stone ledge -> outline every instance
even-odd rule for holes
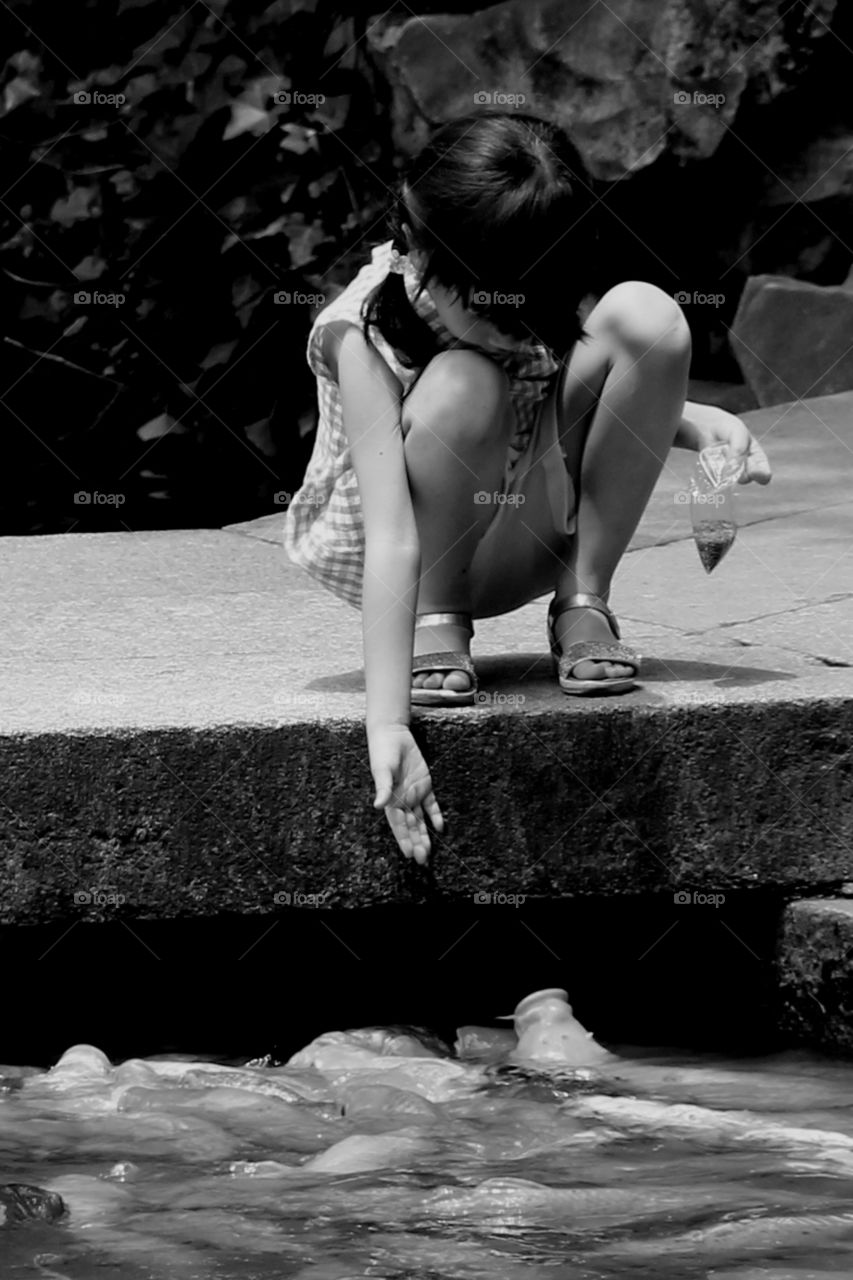
[[[399,859],[382,815],[373,810],[363,728],[364,703],[358,616],[285,561],[279,542],[281,515],[229,529],[5,539],[0,578],[6,612],[0,664],[0,746],[4,783],[0,828],[6,859],[0,923],[31,924],[63,919],[168,918],[277,910],[276,894],[323,894],[328,906],[462,900],[479,891],[545,898],[683,891],[824,894],[850,877],[853,562],[846,553],[853,509],[847,478],[853,433],[853,394],[747,414],[777,468],[770,488],[739,493],[742,529],[734,549],[710,579],[700,569],[683,505],[677,503],[692,457],[674,450],[617,579],[613,597],[626,639],[646,655],[642,689],[615,700],[569,699],[556,688],[545,651],[543,599],[505,617],[478,621],[474,651],[485,700],[470,710],[414,713],[448,825],[427,871]],[[122,896],[123,904],[75,901],[75,894]]]

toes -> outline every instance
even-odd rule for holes
[[[577,664],[572,673],[573,677],[580,680],[618,678],[627,678],[634,674],[633,667],[619,663],[589,660]]]
[[[466,672],[460,671],[453,671],[446,675],[443,682],[445,688],[452,691],[465,692],[469,690],[471,686],[470,678]]]
[[[412,684],[414,688],[439,689],[443,687],[450,691],[467,692],[472,687],[469,675],[465,671],[452,671],[446,674],[441,672],[423,673],[413,676]]]
[[[608,673],[604,668],[609,664],[588,660],[579,663],[575,665],[571,673],[574,678],[581,680],[606,678]]]

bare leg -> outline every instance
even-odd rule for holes
[[[495,363],[475,352],[451,349],[434,357],[403,404],[402,425],[409,482],[421,551],[421,568],[417,612],[471,611],[470,565],[478,543],[497,510],[493,502],[474,501],[479,491],[491,494],[499,488],[505,464],[506,450],[514,418],[506,377]],[[415,638],[415,654],[446,650],[469,651],[470,637],[457,627],[419,628]],[[471,687],[468,675],[462,671],[414,676],[413,685],[462,691]]]
[[[593,310],[586,327],[593,333],[593,342],[605,342],[608,352],[604,381],[592,412],[579,422],[578,406],[589,405],[590,389],[567,376],[561,413],[561,437],[577,497],[577,529],[556,584],[557,595],[585,592],[608,598],[612,576],[637,526],[665,462],[683,412],[690,358],[690,333],[678,305],[652,285],[620,286],[634,291],[630,298],[643,319],[627,320],[622,331],[611,322],[604,325]],[[613,640],[605,616],[585,607],[565,612],[557,621],[556,634],[561,647],[582,640]],[[620,663],[585,661],[573,671],[580,680],[632,674],[632,668]]]

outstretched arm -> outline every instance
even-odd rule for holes
[[[364,586],[362,600],[367,700],[367,724],[388,723],[409,724],[412,656],[420,551],[407,476],[400,419],[400,383],[357,327],[353,326],[342,336],[337,355],[338,377],[342,397],[344,426],[358,483],[365,534]]]
[[[362,603],[368,746],[376,790],[375,807],[385,809],[391,829],[404,855],[424,863],[430,849],[425,813],[439,832],[443,825],[427,766],[410,732],[413,639],[420,567],[420,549],[408,482],[401,425],[400,383],[357,326],[349,327],[340,339],[336,355],[344,424],[359,489],[365,535],[365,552]]]

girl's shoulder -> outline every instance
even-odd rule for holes
[[[370,261],[364,264],[346,286],[316,314],[312,322],[307,345],[308,363],[315,375],[334,380],[334,352],[341,337],[349,325],[361,326],[361,311],[365,298],[379,285],[389,272],[392,241],[391,240],[372,249]]]

